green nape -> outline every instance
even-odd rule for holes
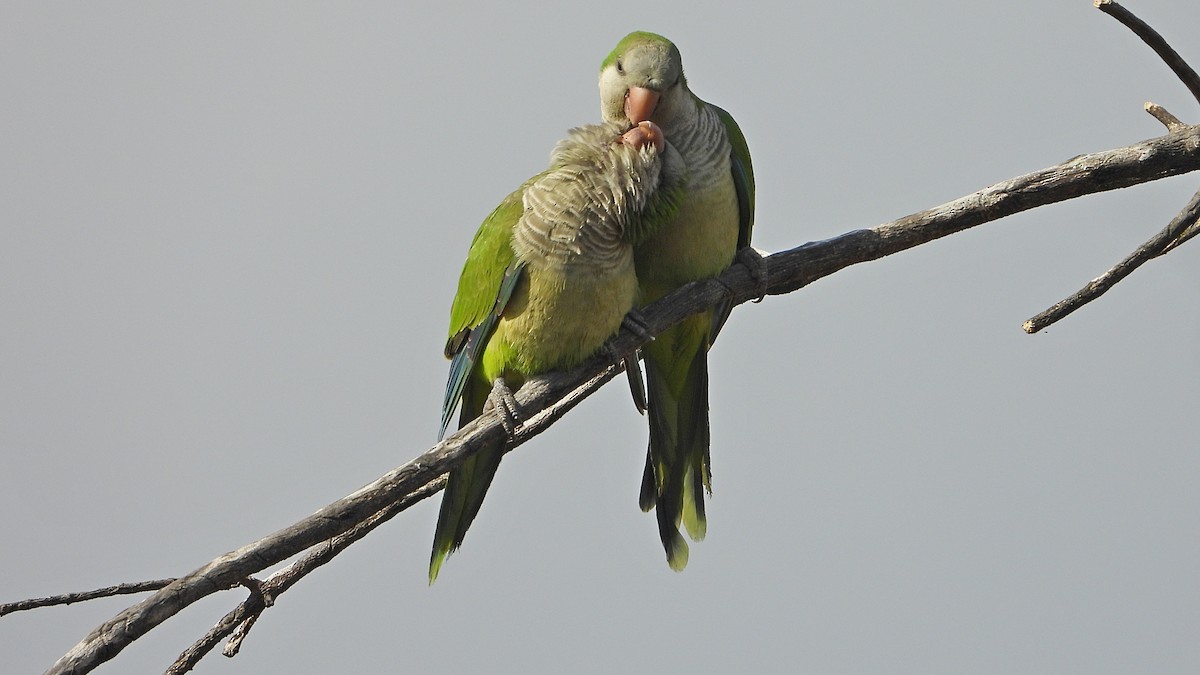
[[[601,66],[601,70],[616,62],[633,45],[637,43],[658,43],[666,46],[670,49],[675,49],[674,44],[668,39],[658,34],[645,31],[635,31],[624,37],[604,59]]]

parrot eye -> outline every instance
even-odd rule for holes
[[[622,75],[625,73],[623,66],[623,64],[621,60],[617,60],[616,64],[617,72]]]

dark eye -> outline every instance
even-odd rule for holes
[[[624,72],[623,64],[621,60],[617,60],[616,65],[616,66],[618,73],[623,75],[625,71]]]

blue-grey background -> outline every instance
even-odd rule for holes
[[[179,574],[307,515],[431,446],[447,367],[440,354],[459,268],[476,225],[507,192],[539,169],[566,128],[598,119],[595,75],[600,61],[628,30],[656,30],[678,42],[693,91],[735,113],[752,144],[759,188],[756,246],[774,251],[886,221],[1067,158],[1160,135],[1163,128],[1140,109],[1149,98],[1195,123],[1198,107],[1151,51],[1087,0],[980,2],[848,3],[469,4],[465,3],[7,3],[0,13],[0,504],[0,599],[9,600]],[[1195,672],[1200,669],[1200,462],[1195,415],[1200,366],[1200,243],[1151,263],[1102,299],[1039,336],[1022,334],[1021,322],[1102,272],[1167,222],[1200,183],[1194,175],[1036,210],[830,277],[801,292],[737,309],[711,356],[714,482],[709,533],[681,575],[666,568],[651,518],[635,506],[647,430],[617,382],[506,460],[471,535],[432,589],[424,579],[437,499],[413,508],[287,593],[256,627],[236,660],[210,655],[197,673],[336,672]],[[0,671],[41,672],[90,630],[135,599],[118,598],[0,618]],[[100,673],[157,673],[244,595],[238,590],[202,601],[133,645]],[[1200,3],[1128,0],[1200,66]]]

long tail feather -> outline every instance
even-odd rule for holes
[[[660,509],[657,514],[657,518],[660,536],[663,544],[669,566],[674,571],[681,571],[686,568],[689,557],[689,549],[686,542],[678,530],[678,522],[670,519],[665,510]]]
[[[701,541],[706,536],[705,490],[711,491],[711,479],[709,467],[709,419],[707,358],[706,347],[698,350],[689,368],[679,407],[681,447],[684,469],[681,479],[684,485],[683,500],[683,523],[692,541]]]
[[[503,441],[483,449],[450,473],[442,501],[435,531],[429,569],[429,584],[434,583],[447,556],[459,548],[469,527],[478,513],[504,453]],[[464,392],[460,426],[464,425],[481,414],[487,391],[473,382]]]
[[[678,529],[681,523],[693,541],[702,540],[706,533],[704,493],[710,489],[708,407],[707,341],[699,340],[694,345],[691,355],[673,350],[664,356],[684,359],[683,363],[662,363],[662,354],[646,353],[646,376],[649,406],[650,438],[646,467],[641,486],[638,505],[645,511],[655,507],[660,537],[672,569],[681,570],[686,565],[688,549]]]

